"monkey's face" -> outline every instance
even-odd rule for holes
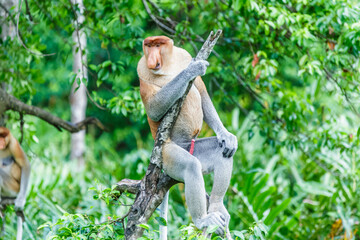
[[[150,37],[146,38],[143,42],[143,49],[147,64],[147,67],[155,74],[161,74],[164,66],[165,65],[169,62],[169,59],[172,53],[173,46],[173,42],[170,38],[163,36],[153,36],[155,37]]]
[[[0,150],[4,150],[7,146],[9,142],[9,133],[10,133],[8,129],[4,127],[0,127]]]

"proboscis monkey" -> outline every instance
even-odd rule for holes
[[[184,93],[190,80],[196,79],[184,102],[171,134],[170,141],[163,145],[163,167],[168,176],[185,183],[185,197],[190,213],[195,224],[200,230],[212,225],[218,225],[217,234],[223,235],[229,224],[230,216],[223,203],[223,199],[230,182],[233,162],[233,156],[237,148],[237,138],[225,129],[214,107],[200,76],[204,75],[209,62],[203,60],[195,61],[186,50],[174,46],[170,38],[163,36],[147,37],[143,42],[144,56],[140,59],[137,69],[140,80],[140,94],[146,110],[151,131],[154,138],[158,127],[163,117],[170,108]],[[214,172],[214,180],[209,202],[208,210],[206,204],[206,195],[203,176],[202,174]],[[216,132],[216,137],[196,139],[202,127],[203,120]]]
[[[29,181],[30,173],[30,164],[18,141],[14,138],[8,129],[4,127],[0,127],[0,203],[2,197],[15,197],[15,211],[23,210],[25,203],[26,197],[26,193]],[[21,240],[22,236],[22,223],[23,221],[21,216],[18,216],[17,229],[17,240]]]

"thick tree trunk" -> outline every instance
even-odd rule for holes
[[[85,119],[86,115],[87,100],[86,91],[86,87],[84,81],[86,84],[88,77],[87,78],[86,59],[86,36],[83,30],[80,26],[84,20],[83,12],[84,8],[83,1],[81,0],[71,0],[73,5],[71,6],[76,13],[75,17],[76,17],[75,23],[76,25],[75,30],[73,34],[73,42],[75,43],[73,47],[73,71],[77,74],[76,79],[72,87],[70,99],[71,109],[71,121],[74,123],[79,122]],[[85,140],[85,130],[80,131],[80,132],[72,134],[71,141],[71,151],[70,158],[73,160],[77,160],[80,168],[84,168],[84,155],[86,147]],[[78,79],[80,79],[80,85]]]
[[[189,82],[187,89],[184,94],[169,110],[164,117],[158,128],[155,140],[155,145],[150,159],[150,163],[145,176],[139,184],[130,181],[126,179],[118,183],[118,188],[123,190],[127,188],[126,186],[133,191],[134,186],[140,186],[136,198],[129,212],[127,225],[125,229],[125,238],[129,240],[136,240],[142,236],[144,229],[138,225],[145,224],[162,201],[166,193],[177,181],[176,181],[165,174],[162,170],[162,149],[163,143],[169,139],[171,131],[175,123],[183,103],[195,79]],[[196,59],[203,60],[207,59],[221,34],[221,29],[215,34],[211,33],[196,57]]]

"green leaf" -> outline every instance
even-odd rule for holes
[[[239,231],[235,231],[237,230],[233,231],[234,235],[238,237],[242,240],[245,240],[245,237],[243,233]]]
[[[290,203],[291,202],[291,198],[287,198],[289,199],[284,200],[281,204],[272,209],[271,210],[269,214],[264,221],[265,224],[268,225],[272,224],[274,220],[280,213],[281,212],[285,210]]]
[[[299,65],[300,67],[304,66],[305,62],[308,58],[308,55],[306,54],[302,56],[299,61]]]
[[[92,64],[91,65],[90,63],[89,68],[94,71],[98,71],[98,67],[96,65]]]
[[[216,225],[212,225],[208,227],[206,231],[206,234],[209,234],[214,232],[220,227]]]
[[[105,61],[102,63],[102,68],[105,68],[111,65],[113,63],[109,60]]]
[[[149,225],[145,224],[140,224],[137,226],[139,226],[147,230],[151,230],[150,229]]]
[[[161,226],[167,226],[167,223],[165,219],[161,217],[155,217],[155,218],[159,223]]]

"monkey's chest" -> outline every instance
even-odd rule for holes
[[[20,183],[21,171],[20,166],[16,163],[14,158],[10,153],[9,151],[0,151],[0,180],[2,181],[1,192],[1,196],[5,196],[12,197],[16,196],[19,191],[20,187]]]
[[[203,119],[203,113],[201,103],[201,97],[199,92],[194,85],[189,92],[184,102],[182,107],[178,118],[175,124],[173,131],[173,135],[176,134],[176,137],[184,138],[187,140],[196,137],[199,133],[202,127]]]

